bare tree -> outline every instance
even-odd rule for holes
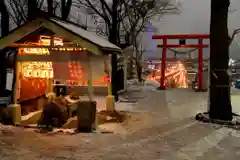
[[[234,30],[233,31],[231,35],[229,35],[229,47],[231,45],[237,34],[238,35],[240,32],[240,28],[238,28]],[[240,10],[238,9],[240,8],[236,8],[232,6],[229,6],[228,13],[229,14],[233,13]]]
[[[11,20],[19,27],[20,26],[28,20],[35,19],[36,14],[38,9],[43,7],[44,0],[9,0],[9,12]]]
[[[47,4],[48,10],[47,9],[49,16],[51,16],[53,15],[53,0],[47,0]]]
[[[1,35],[4,36],[8,35],[9,31],[9,15],[8,10],[6,4],[4,0],[0,1],[0,6],[1,22]]]
[[[229,35],[229,49],[232,43],[236,37],[240,32],[240,28],[238,28],[234,30],[233,31],[231,35]],[[234,8],[230,6],[228,12],[229,13],[235,12],[239,10],[239,9]],[[235,62],[231,61],[231,58],[229,61],[229,69],[231,69],[232,71]],[[232,78],[231,81],[232,83]],[[230,76],[231,78],[231,75]],[[231,87],[231,84],[230,85]]]
[[[103,21],[106,25],[107,31],[106,35],[108,35],[110,41],[115,44],[118,45],[120,45],[120,38],[118,32],[120,29],[119,23],[120,24],[122,20],[120,17],[122,17],[123,9],[122,0],[114,0],[111,2],[109,2],[105,0],[76,0],[73,4],[73,5],[81,10],[86,10],[87,14],[89,14],[90,13],[94,18],[96,20],[95,16],[96,17],[98,17],[98,21],[101,22]],[[113,31],[117,32],[113,34],[112,33]]]
[[[61,2],[58,0],[47,0],[47,6],[43,3],[46,1],[42,0],[9,0],[9,11],[10,17],[17,26],[20,26],[28,20],[35,19],[38,13],[37,10],[42,10],[49,13],[50,16],[55,15],[56,17],[57,13],[57,9],[59,9],[61,5],[61,19],[65,20],[68,19],[69,14],[72,6],[72,0],[61,0]]]
[[[229,45],[228,22],[228,9],[230,4],[230,0],[211,0],[211,12],[210,35],[210,43],[211,47],[210,52],[210,106],[209,115],[211,119],[228,120],[232,121],[232,109],[230,97],[230,93],[229,76],[227,72],[229,60]]]
[[[30,20],[34,20],[36,18],[38,6],[37,0],[27,0],[28,4],[27,2],[27,8],[28,6],[27,11],[27,19]]]
[[[124,29],[125,35],[133,46],[134,50],[134,58],[137,74],[139,81],[142,81],[142,60],[143,52],[141,48],[139,51],[139,49],[140,44],[137,42],[142,39],[138,38],[142,32],[144,32],[147,26],[154,17],[158,17],[159,18],[165,14],[170,13],[179,13],[179,10],[177,6],[171,3],[167,0],[154,1],[154,0],[145,1],[137,0],[123,0],[124,10],[124,14],[123,18],[122,25]]]
[[[229,36],[229,47],[231,45],[237,34],[238,35],[240,32],[240,27],[239,29],[235,29],[232,34],[233,35]]]
[[[0,1],[0,6],[1,22],[1,27],[0,25],[1,31],[1,35],[3,36],[7,36],[9,32],[9,15],[6,4],[4,0]],[[5,56],[1,50],[0,51],[0,95],[3,96],[5,90],[6,78],[6,65]]]
[[[9,0],[9,12],[11,20],[15,23],[18,27],[21,26],[22,23],[27,21],[27,1],[25,0]]]
[[[74,2],[74,6],[79,8],[81,10],[86,9],[89,11],[87,12],[92,12],[92,15],[95,15],[102,19],[106,25],[107,30],[108,40],[112,43],[118,46],[121,46],[120,41],[120,33],[119,35],[120,28],[120,24],[122,20],[123,9],[123,5],[122,0],[114,0],[111,2],[109,2],[105,0],[76,0],[76,2]],[[115,97],[116,102],[118,99],[118,88],[119,84],[121,84],[122,79],[117,78],[118,64],[117,55],[113,53],[111,61],[112,69],[111,81],[112,85],[112,93]]]
[[[61,0],[61,17],[63,20],[67,20],[71,10],[72,4],[72,0]]]
[[[73,6],[80,8],[81,10],[85,8],[85,9],[89,10],[93,14],[98,16],[101,20],[105,22],[108,34],[107,32],[109,41],[118,46],[124,48],[136,42],[137,35],[141,32],[148,20],[160,13],[162,8],[157,5],[158,7],[153,6],[157,4],[168,4],[165,2],[169,2],[169,0],[132,0],[134,1],[128,0],[113,0],[111,3],[106,0],[76,0]],[[111,78],[112,86],[112,92],[115,97],[117,97],[117,91],[116,87],[120,83],[121,79],[116,79],[114,78],[117,72],[118,64],[117,56],[114,54],[112,57],[112,74]],[[126,33],[125,38],[129,40],[123,44],[121,44],[121,40],[120,33],[122,31]]]

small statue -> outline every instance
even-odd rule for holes
[[[55,93],[49,93],[45,96],[47,96],[48,100],[46,104],[44,105],[42,114],[39,120],[38,124],[39,126],[43,126],[47,129],[49,129],[52,127],[60,127],[64,125],[68,119],[69,118],[68,114],[68,110],[67,107],[64,102],[64,98],[61,99],[61,97],[57,99]]]
[[[65,97],[65,98],[68,103],[69,114],[70,116],[74,116],[77,115],[79,107],[78,102],[80,102],[80,96],[75,92],[73,92],[69,94],[70,95]]]

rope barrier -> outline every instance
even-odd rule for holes
[[[190,53],[195,51],[199,48],[195,48],[188,51],[178,51],[174,49],[170,48],[166,48],[169,50],[175,53],[181,53],[179,54]]]

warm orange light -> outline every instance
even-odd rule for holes
[[[23,48],[21,49],[24,55],[25,54],[30,54],[45,55],[49,55],[50,53],[48,49],[46,48]]]
[[[52,78],[54,77],[53,68],[52,62],[21,62],[21,66],[22,66],[20,71],[23,78],[23,80],[28,81],[27,80],[31,81],[37,86],[38,81],[37,80],[43,79],[45,83],[40,85],[40,86],[44,85],[45,87],[47,83],[46,79]],[[65,81],[68,85],[74,85],[87,86],[87,77],[86,73],[87,69],[84,68],[80,62],[75,61],[71,61],[71,62],[66,63],[66,68],[68,72],[66,76],[68,76],[69,80]],[[23,47],[19,49],[19,55],[29,54],[46,55],[50,54],[50,52],[46,46],[49,46],[51,42],[51,37],[47,36],[40,36],[39,41],[38,43],[26,43],[26,46],[23,45]],[[103,75],[98,78],[94,78],[92,84],[98,86],[107,86],[110,82],[110,77],[109,79],[104,75]],[[80,48],[80,46],[75,46],[77,47],[51,47],[52,50],[57,51],[81,51],[88,50],[85,48]],[[63,46],[63,42],[62,38],[54,37],[54,45],[57,46]],[[34,48],[29,48],[29,46],[28,45],[34,46],[32,47]],[[27,46],[28,46],[28,48],[23,48]],[[41,46],[45,46],[43,47],[41,49]],[[26,83],[23,84],[27,84],[27,81]],[[38,48],[39,45],[40,48]]]
[[[174,81],[175,85],[175,87],[182,88],[186,88],[188,87],[187,78],[187,72],[184,66],[180,61],[170,63],[166,62],[165,78],[165,82],[164,82],[166,87],[170,87],[171,81]],[[159,82],[161,77],[161,65],[159,64],[157,64],[154,71],[153,71],[151,75],[147,77],[147,79],[152,80]]]
[[[29,78],[53,78],[53,73],[52,62],[22,62],[22,67],[21,71],[23,76]],[[20,48],[19,50],[19,54],[21,55],[28,54],[45,55],[49,55],[50,53],[48,49],[49,48]],[[39,46],[43,45],[47,46],[51,44],[51,37],[47,36],[40,36],[39,41],[37,44],[36,42],[35,45],[39,45]],[[63,46],[63,41],[62,39],[58,37],[54,37],[54,45],[57,46]],[[31,44],[33,44],[35,43],[28,43]]]
[[[50,62],[22,62],[22,67],[21,71],[23,76],[29,78],[53,78],[53,74],[52,63]]]
[[[40,35],[39,43],[43,45],[50,46],[51,42],[51,37],[50,36],[46,36],[42,35],[41,37]],[[53,37],[53,40],[54,46],[63,46],[63,40],[61,38],[57,37]]]

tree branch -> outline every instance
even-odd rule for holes
[[[44,0],[40,0],[36,1],[38,2],[38,7],[41,8],[43,6]]]
[[[231,45],[236,35],[240,33],[240,27],[239,29],[235,29],[232,34],[233,35],[229,36],[229,47]]]
[[[25,1],[21,1],[21,2],[17,0],[10,0],[10,6],[9,6],[11,9],[13,13],[10,13],[10,15],[13,20],[17,26],[19,26],[23,23],[27,21],[27,15],[26,10],[25,12],[27,6],[27,2]]]
[[[88,8],[90,9],[96,14],[103,19],[106,23],[110,24],[111,22],[108,16],[103,13],[102,14],[99,10],[99,8],[96,8],[98,7],[92,4],[94,3],[90,2],[92,0],[77,0],[77,4],[76,2],[72,4],[74,5],[74,6],[80,9],[82,9],[82,7]],[[95,1],[96,3],[96,0]]]
[[[104,9],[105,7],[111,16],[112,12],[112,11],[105,0],[100,0],[100,1],[102,5],[103,7],[104,5]]]
[[[67,20],[70,12],[71,10],[72,4],[72,0],[66,0],[68,1],[64,0],[61,0],[61,19],[63,20]]]

